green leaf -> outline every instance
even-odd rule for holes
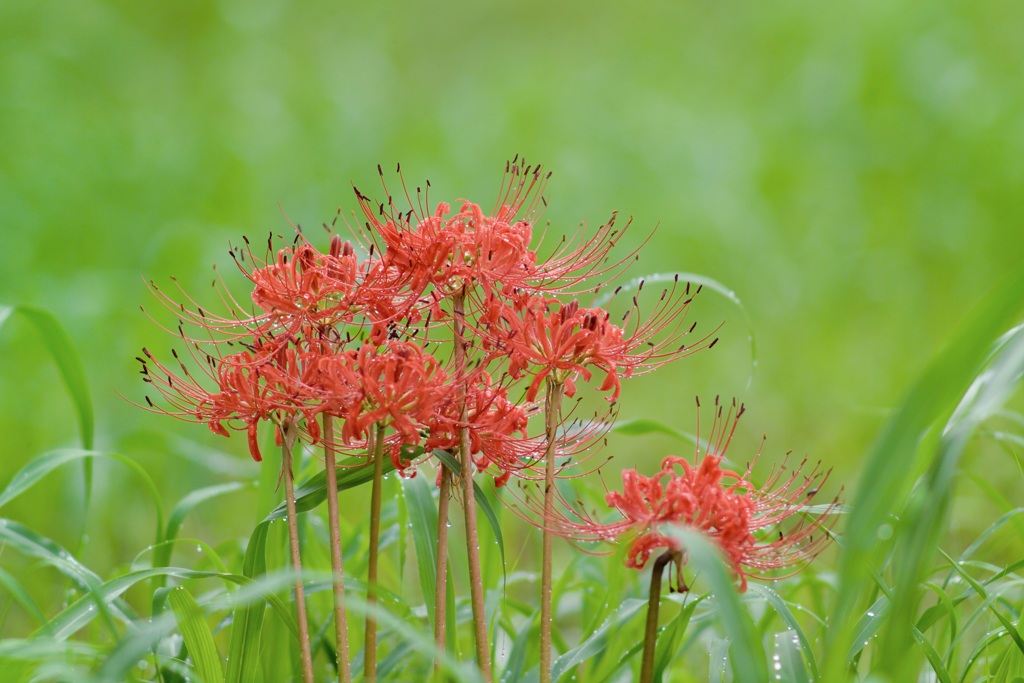
[[[223,676],[220,659],[215,646],[210,628],[200,607],[188,590],[181,585],[169,591],[168,601],[196,672],[203,683],[223,683]]]
[[[818,679],[818,671],[813,652],[809,640],[786,602],[779,594],[769,587],[759,584],[750,584],[750,589],[761,595],[776,612],[789,628],[788,632],[796,641],[810,669],[810,677],[813,681]]]
[[[668,535],[678,540],[688,557],[688,562],[710,586],[717,606],[716,612],[730,641],[731,663],[736,680],[741,683],[758,683],[768,680],[765,652],[750,616],[741,604],[735,585],[735,580],[726,567],[725,561],[716,545],[702,534],[685,527],[674,526],[665,528]]]
[[[32,598],[16,579],[11,574],[0,568],[0,584],[10,592],[12,596],[22,607],[31,618],[40,626],[47,620]]]
[[[82,459],[103,458],[118,462],[126,466],[142,481],[154,504],[156,515],[156,544],[161,543],[163,531],[163,511],[159,493],[152,479],[143,467],[133,460],[120,454],[76,449],[64,449],[45,453],[32,460],[16,473],[5,489],[0,494],[0,508],[25,492],[46,475],[64,464]]]
[[[236,607],[233,613],[233,625],[230,636],[226,677],[227,683],[253,683],[259,664],[258,658],[261,632],[265,614],[265,604],[258,601],[254,603]],[[269,525],[265,523],[259,523],[250,537],[243,562],[243,575],[251,578],[264,574],[266,570],[265,552]]]
[[[701,596],[695,599],[686,600],[680,608],[679,614],[658,634],[655,653],[655,661],[653,673],[653,679],[655,683],[661,683],[666,669],[671,663],[678,650],[678,643],[685,633],[695,610],[697,606],[706,596]],[[689,595],[684,594],[684,599]]]
[[[875,670],[898,680],[911,676],[917,664],[904,652],[912,643],[914,621],[918,613],[922,594],[918,587],[929,567],[943,527],[954,481],[958,473],[960,457],[978,425],[999,409],[1016,388],[1024,371],[1024,327],[1018,327],[1001,337],[984,369],[974,379],[945,426],[931,457],[930,466],[914,491],[900,517],[900,531],[893,559],[893,610],[883,636],[886,647]]]
[[[606,646],[608,637],[615,630],[620,629],[646,607],[647,600],[634,598],[624,600],[605,622],[576,647],[559,656],[552,665],[552,681],[558,681],[560,677],[574,667],[603,652]]]
[[[33,557],[56,569],[73,583],[81,591],[88,594],[90,601],[93,590],[101,584],[100,578],[59,545],[12,520],[0,518],[0,544],[4,544],[29,557]],[[119,636],[110,611],[104,601],[96,600],[97,605],[113,638],[117,640]],[[133,616],[126,605],[119,604],[114,606],[114,612],[122,621],[129,622],[133,620]],[[54,619],[44,625],[44,630],[49,631],[53,628]]]
[[[74,404],[79,422],[82,446],[86,450],[92,450],[94,441],[94,414],[85,369],[72,341],[55,316],[43,309],[31,306],[20,305],[11,307],[0,305],[0,327],[12,313],[17,313],[34,326],[41,336],[45,346],[55,362],[68,393]]]
[[[172,511],[167,521],[166,529],[163,535],[163,543],[155,550],[153,562],[154,566],[165,566],[169,563],[174,541],[186,516],[199,504],[217,497],[243,489],[252,488],[252,483],[232,482],[198,489],[183,497]]]
[[[992,602],[988,602],[989,609],[999,621],[1013,640],[1020,652],[1024,655],[1024,639],[1019,632],[1015,624],[999,610],[997,606]],[[983,586],[968,573],[960,564],[941,549],[937,550],[950,564],[955,571],[981,596],[987,599],[988,595]]]
[[[917,456],[924,434],[937,424],[942,425],[974,378],[991,349],[991,341],[1008,328],[1021,309],[1020,291],[1024,291],[1024,271],[1020,271],[985,300],[985,304],[960,326],[960,331],[922,374],[880,434],[868,457],[860,480],[868,483],[859,486],[847,519],[844,544],[839,566],[839,588],[828,635],[822,680],[837,681],[847,678],[847,654],[853,645],[856,620],[871,595],[871,568],[878,555],[892,544],[885,541],[893,534],[892,515],[905,498],[918,474]],[[911,584],[905,590],[917,590]]]
[[[413,539],[416,556],[420,586],[427,609],[429,621],[433,624],[435,611],[434,598],[436,586],[437,518],[437,508],[432,494],[431,487],[422,475],[402,480],[403,492],[409,508]]]
[[[651,419],[631,419],[616,422],[609,431],[631,436],[642,435],[652,433],[659,433],[668,435],[691,444],[697,444],[696,436]]]
[[[794,630],[776,633],[774,638],[775,650],[773,658],[773,663],[776,679],[788,681],[792,683],[810,683],[813,679],[809,677],[802,652],[805,647]]]

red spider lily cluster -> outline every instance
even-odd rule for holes
[[[388,447],[401,470],[409,464],[398,460],[404,446],[456,449],[460,427],[469,428],[475,465],[495,472],[498,483],[535,464],[544,449],[543,438],[527,434],[528,418],[538,411],[537,394],[546,380],[564,383],[567,397],[575,393],[575,379],[590,380],[592,368],[604,374],[599,389],[613,402],[619,395],[620,379],[715,344],[708,334],[688,345],[680,341],[696,327],[683,324],[694,293],[682,282],[662,291],[651,315],[616,325],[606,309],[582,307],[575,297],[583,284],[620,270],[623,262],[608,267],[605,259],[620,235],[610,220],[592,239],[560,243],[545,260],[530,248],[533,232],[532,214],[546,178],[539,167],[509,163],[500,201],[490,216],[468,201],[454,214],[446,202],[424,211],[427,195],[419,190],[413,209],[401,213],[392,202],[376,205],[356,190],[366,224],[351,230],[349,242],[335,234],[326,253],[316,249],[299,233],[294,244],[258,260],[249,246],[230,252],[243,273],[253,284],[250,307],[223,295],[230,307],[228,315],[213,315],[198,306],[188,307],[153,289],[183,319],[178,331],[208,377],[199,379],[182,362],[175,370],[144,350],[143,373],[171,407],[158,410],[207,424],[211,430],[226,437],[231,429],[247,430],[252,458],[261,460],[256,429],[261,422],[298,425],[312,446],[322,440],[316,418],[325,413],[344,421],[336,448],[353,453],[366,452],[369,425],[382,424],[389,428]],[[455,359],[449,344],[457,324],[464,327],[466,359]],[[562,444],[560,450],[580,449],[578,435]],[[184,323],[200,328],[198,334],[186,334]]]
[[[330,472],[335,452],[364,457],[375,466],[371,546],[379,527],[380,458],[388,456],[398,472],[412,476],[420,462],[441,450],[460,461],[467,534],[476,534],[471,477],[486,471],[500,487],[514,477],[529,481],[544,480],[544,500],[520,501],[545,534],[541,621],[541,681],[550,667],[550,534],[593,539],[632,537],[627,564],[641,569],[655,548],[681,551],[661,526],[680,523],[705,532],[721,546],[743,587],[751,573],[784,567],[815,555],[827,537],[811,535],[821,525],[800,515],[802,503],[823,475],[774,475],[764,488],[751,485],[749,469],[742,475],[720,466],[734,429],[718,407],[707,450],[697,464],[669,456],[653,478],[625,469],[623,493],[608,493],[607,503],[622,514],[622,521],[602,524],[564,504],[556,511],[554,476],[573,476],[609,429],[623,380],[716,344],[715,330],[700,334],[686,316],[699,290],[676,278],[658,292],[640,282],[622,316],[581,298],[600,292],[630,264],[636,251],[615,262],[608,258],[622,234],[614,215],[589,238],[564,238],[551,245],[534,230],[548,173],[514,160],[508,164],[497,203],[489,213],[473,202],[431,204],[428,190],[401,188],[409,209],[399,210],[380,172],[387,202],[377,203],[355,190],[362,217],[347,226],[348,239],[333,233],[326,251],[317,250],[298,229],[294,241],[279,248],[271,235],[264,257],[257,257],[248,241],[230,254],[252,286],[249,301],[234,299],[225,285],[219,288],[227,313],[211,314],[182,292],[183,303],[152,285],[153,291],[180,319],[177,331],[193,361],[189,364],[174,351],[175,369],[143,349],[143,378],[164,398],[160,406],[145,398],[152,410],[205,424],[218,435],[246,431],[251,457],[261,461],[259,426],[268,422],[284,449],[282,466],[289,476],[292,438],[323,448]],[[562,397],[575,397],[580,380],[604,394],[611,405],[608,416],[568,421],[561,408]],[[478,664],[489,682],[486,626],[473,553],[475,535],[468,543]],[[446,515],[452,458],[442,457],[437,479]],[[373,621],[367,617],[367,680],[373,680]],[[443,615],[437,606],[436,645],[444,648]],[[544,431],[531,433],[531,418],[543,415]],[[376,580],[375,560],[371,560],[369,602]],[[438,582],[437,605],[444,606],[443,580]],[[446,544],[443,520],[439,527],[439,549]],[[446,576],[439,551],[436,576]],[[298,568],[298,543],[293,541],[293,564]],[[761,538],[767,528],[778,532],[778,538]],[[338,652],[347,649],[339,626]],[[333,570],[341,575],[339,550]]]

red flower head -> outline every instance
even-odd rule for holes
[[[433,416],[437,405],[448,392],[447,377],[436,359],[413,342],[392,341],[381,347],[368,340],[357,350],[352,350],[319,359],[318,370],[321,374],[323,410],[345,419],[340,438],[346,444],[366,440],[371,426],[381,424],[392,427],[397,433],[401,444],[417,444],[421,439],[420,431]]]
[[[528,456],[536,457],[535,447],[527,438],[528,410],[509,401],[505,387],[493,385],[491,378],[487,373],[479,373],[479,378],[467,387],[465,423],[461,418],[461,401],[455,392],[449,393],[441,403],[428,424],[429,436],[424,446],[428,454],[436,448],[455,452],[460,442],[460,429],[464,424],[469,430],[470,453],[477,468],[482,471],[493,465],[501,473],[495,477],[496,486],[504,485],[512,473],[529,464]],[[525,454],[523,446],[529,443],[532,450]]]
[[[677,280],[671,289],[665,289],[651,316],[628,327],[620,327],[611,322],[609,313],[601,308],[583,308],[575,301],[566,304],[535,296],[512,306],[502,306],[492,317],[498,321],[489,327],[487,344],[508,351],[510,375],[515,379],[530,373],[533,377],[527,391],[527,400],[535,400],[542,382],[547,378],[565,385],[565,394],[571,397],[575,393],[574,376],[578,375],[589,382],[594,367],[606,373],[599,390],[611,392],[608,401],[616,401],[620,391],[620,378],[643,372],[670,360],[713,346],[717,340],[706,336],[690,345],[680,345],[679,340],[695,328],[682,326],[691,298],[688,285],[679,287]],[[638,308],[638,300],[634,296],[634,308]]]
[[[704,455],[693,464],[682,458],[671,456],[664,459],[661,471],[651,478],[631,470],[623,471],[623,492],[609,492],[605,500],[623,515],[624,521],[608,525],[595,525],[590,528],[599,536],[609,538],[625,535],[633,536],[626,559],[627,567],[643,568],[653,550],[660,547],[681,550],[676,540],[665,532],[664,525],[681,525],[701,531],[718,544],[745,591],[748,577],[758,577],[765,571],[798,565],[814,557],[828,540],[827,523],[809,517],[804,504],[828,476],[816,470],[804,477],[798,467],[780,487],[770,489],[779,482],[781,470],[775,471],[766,487],[758,488],[749,482],[750,468],[743,474],[721,467],[722,459],[743,408],[724,415],[716,402],[715,422]],[[835,505],[834,501],[823,512],[830,519]]]
[[[258,340],[245,351],[217,359],[209,355],[205,356],[209,370],[205,373],[216,383],[217,391],[207,391],[181,363],[181,375],[171,371],[144,349],[143,372],[146,381],[156,388],[171,405],[173,409],[161,411],[181,418],[205,423],[214,432],[223,436],[230,436],[225,421],[234,429],[247,430],[250,453],[255,461],[262,460],[257,437],[257,426],[260,421],[270,421],[279,427],[286,423],[304,422],[309,438],[314,442],[319,439],[319,430],[314,418],[319,408],[319,391],[316,386],[319,355],[316,351],[301,352],[296,348]]]

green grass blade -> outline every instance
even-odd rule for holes
[[[556,659],[552,666],[552,680],[557,681],[572,668],[603,652],[606,646],[608,637],[617,629],[621,628],[632,619],[646,607],[647,601],[643,599],[625,599],[605,622],[577,646],[564,653]]]
[[[82,445],[85,450],[92,450],[94,443],[94,413],[84,366],[73,342],[55,316],[43,309],[31,306],[20,305],[12,307],[0,306],[0,327],[12,313],[17,313],[34,326],[42,338],[45,346],[55,363],[75,408],[78,419]],[[87,482],[91,481],[91,470],[88,471]]]
[[[924,652],[927,659],[940,683],[952,683],[951,677],[942,658],[928,639],[918,630],[914,627],[913,634],[915,639]]]
[[[33,459],[17,472],[4,490],[0,494],[0,508],[25,492],[46,475],[63,465],[80,459],[89,460],[96,458],[109,459],[123,464],[140,479],[154,504],[157,530],[155,544],[162,542],[163,528],[163,510],[159,493],[152,479],[143,467],[133,460],[121,454],[77,449],[62,449],[45,453]]]
[[[776,633],[774,639],[773,670],[776,680],[783,680],[793,683],[811,683],[812,679],[809,675],[805,663],[804,654],[804,645],[794,630]]]
[[[211,631],[201,608],[185,587],[179,586],[169,592],[168,601],[187,649],[194,668],[203,683],[223,683],[223,676],[220,659],[218,655]]]
[[[672,527],[667,529],[669,535],[678,540],[688,555],[688,565],[694,568],[709,585],[713,593],[719,619],[730,641],[730,660],[737,683],[761,683],[768,680],[766,657],[763,646],[748,612],[742,606],[735,585],[735,579],[728,570],[717,546],[701,534],[684,527]]]
[[[510,653],[501,677],[501,683],[516,683],[522,679],[526,666],[527,655],[531,644],[530,636],[539,617],[539,610],[535,610],[522,625],[515,636]]]
[[[1014,641],[1021,653],[1024,653],[1024,639],[1010,619],[1004,615],[993,602],[989,602],[988,605],[990,610],[1003,626]],[[941,549],[937,550],[950,564],[965,581],[982,597],[987,599],[989,597],[987,592],[982,585],[967,572],[960,564]]]
[[[999,348],[985,368],[973,381],[944,429],[928,471],[914,491],[900,518],[901,533],[897,540],[893,561],[894,570],[893,611],[883,636],[886,646],[875,672],[886,674],[897,681],[912,676],[916,668],[914,658],[906,655],[913,641],[913,627],[922,595],[919,586],[929,566],[943,526],[961,456],[978,425],[999,409],[1015,388],[1024,370],[1024,330],[1017,328],[1000,339]]]
[[[117,606],[117,599],[132,587],[143,581],[158,577],[171,577],[184,580],[185,579],[214,578],[241,586],[243,590],[256,590],[250,588],[256,581],[243,575],[172,567],[162,567],[134,571],[114,578],[93,588],[90,593],[70,605],[49,621],[41,631],[55,639],[60,640],[69,638],[95,618],[94,604]],[[276,595],[270,595],[266,599],[285,624],[291,624],[291,634],[297,638],[289,607]]]
[[[658,421],[650,419],[630,419],[616,422],[609,431],[626,435],[635,436],[656,433],[668,435],[691,444],[697,444],[697,436],[675,428]]]
[[[749,589],[763,597],[789,628],[789,633],[795,638],[803,657],[810,669],[809,675],[812,680],[818,680],[818,673],[817,664],[809,640],[785,600],[774,589],[758,584],[750,584]]]
[[[11,595],[14,599],[36,623],[38,625],[43,625],[47,620],[32,598],[20,583],[11,574],[0,568],[0,583]]]
[[[889,617],[891,602],[888,596],[884,595],[878,598],[866,611],[856,623],[855,636],[846,657],[848,663],[852,663],[861,652],[877,634]]]
[[[298,513],[306,512],[314,509],[326,501],[327,494],[326,471],[320,471],[297,487],[295,493],[295,505]],[[337,469],[338,491],[348,490],[370,482],[373,477],[373,465],[360,458],[349,458],[339,462]],[[282,501],[264,518],[263,523],[282,518],[287,514],[286,504]],[[389,457],[384,462],[384,475],[395,469]]]
[[[1024,291],[1024,270],[1002,286],[960,327],[960,331],[915,383],[897,411],[887,423],[869,454],[861,479],[865,484],[859,486],[847,519],[844,545],[839,565],[839,589],[830,627],[822,676],[823,680],[836,681],[846,680],[847,654],[852,645],[857,616],[871,591],[871,567],[878,555],[880,543],[891,530],[890,516],[905,498],[916,476],[916,456],[921,438],[937,421],[941,424],[970,384],[989,352],[992,340],[1009,327],[1021,307],[1020,291]]]
[[[684,636],[693,614],[697,606],[706,596],[701,596],[695,599],[688,599],[681,607],[679,612],[665,628],[658,634],[655,655],[655,663],[653,673],[653,679],[655,683],[661,683],[667,668],[671,663],[678,650],[679,641]],[[689,596],[684,593],[684,599]]]
[[[29,557],[33,557],[54,568],[70,580],[81,591],[88,594],[83,600],[93,601],[93,592],[101,583],[99,576],[80,563],[74,556],[52,540],[42,536],[12,520],[0,519],[0,543],[8,546]],[[114,640],[118,640],[120,636],[114,623],[112,612],[103,600],[95,600],[95,604]],[[125,604],[114,605],[113,614],[123,621],[130,622],[134,617]],[[44,625],[44,629],[49,630],[53,624],[53,619]],[[94,607],[90,603],[89,610]]]
[[[435,605],[434,600],[436,585],[437,517],[437,507],[432,494],[431,486],[422,475],[402,480],[403,491],[410,513],[411,530],[417,562],[420,586],[426,606],[430,623],[434,622]]]
[[[253,487],[251,483],[237,482],[232,482],[198,489],[183,497],[172,511],[168,518],[162,542],[154,551],[153,566],[166,566],[169,562],[173,548],[173,544],[187,515],[200,503],[237,491]]]
[[[259,665],[258,658],[260,639],[265,613],[265,604],[261,602],[235,607],[233,614],[233,625],[230,636],[226,677],[227,683],[253,683]],[[243,562],[243,575],[252,578],[259,576],[266,572],[265,552],[269,525],[265,523],[257,525],[249,540]]]

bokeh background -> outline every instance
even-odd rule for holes
[[[518,153],[553,170],[544,218],[555,232],[600,225],[613,210],[632,217],[634,242],[655,231],[631,274],[686,271],[719,281],[743,302],[743,309],[708,291],[693,311],[702,326],[725,321],[717,347],[625,385],[621,417],[652,417],[689,431],[694,425],[693,396],[736,396],[748,405],[734,456],[741,461],[769,434],[764,456],[770,464],[789,449],[836,468],[834,483],[856,487],[860,460],[908,384],[993,286],[1021,265],[1024,254],[1024,5],[1018,2],[733,2],[299,3],[239,0],[155,2],[82,0],[59,4],[5,0],[0,5],[0,303],[43,306],[60,317],[84,358],[98,417],[98,447],[132,455],[157,477],[169,504],[195,486],[254,473],[242,438],[224,439],[133,407],[144,395],[133,358],[143,346],[165,351],[172,343],[138,308],[156,305],[144,281],[169,285],[172,274],[201,301],[212,302],[212,265],[231,275],[228,245],[302,224],[312,236],[338,212],[356,209],[351,186],[380,197],[377,163],[390,173],[398,161],[411,186],[430,178],[435,199],[469,198],[490,206],[506,159]],[[0,328],[0,483],[39,452],[77,443],[75,415],[34,329],[14,318]],[[128,562],[147,542],[152,522],[144,496],[124,470],[99,464],[96,499],[118,502],[93,508],[85,558],[97,566]],[[52,496],[21,499],[4,511],[60,541],[72,542],[81,528],[80,485],[71,471],[52,478]],[[219,539],[246,535],[258,513],[235,500],[189,521],[191,534]],[[651,464],[682,445],[663,436],[612,441],[625,466]],[[1012,460],[992,450],[979,468],[1013,496],[1021,481]],[[965,487],[956,525],[996,514]],[[756,366],[751,362],[750,330],[756,341]],[[160,435],[190,439],[191,447]]]

